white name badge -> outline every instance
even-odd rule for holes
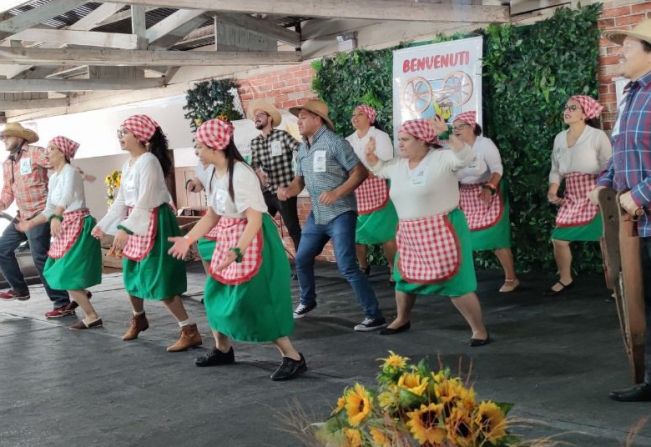
[[[324,151],[317,151],[314,153],[313,164],[313,171],[316,172],[326,172],[326,152]]]
[[[421,186],[425,184],[425,170],[421,169],[410,174],[411,182],[412,186]]]
[[[32,172],[31,159],[29,158],[21,158],[20,161],[20,174],[23,175],[31,174]]]
[[[226,211],[227,192],[218,188],[215,192],[213,202],[215,210],[217,214],[224,215]]]
[[[271,144],[271,156],[274,157],[281,156],[282,154],[282,149],[281,142],[277,141],[272,141]]]

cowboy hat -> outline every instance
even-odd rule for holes
[[[607,31],[602,34],[607,39],[616,44],[621,45],[626,37],[631,37],[643,41],[645,41],[651,44],[651,19],[646,19],[630,30],[621,30]]]
[[[334,131],[334,126],[332,122],[328,117],[328,107],[324,101],[314,99],[308,101],[301,106],[293,107],[289,109],[290,113],[297,116],[302,109],[306,110],[321,117],[322,119],[329,129]]]
[[[250,120],[255,121],[255,111],[263,111],[271,117],[272,121],[272,127],[278,127],[281,121],[281,115],[279,111],[271,104],[265,101],[261,100],[254,100],[249,104],[247,116]]]
[[[39,138],[35,131],[25,128],[19,123],[7,123],[4,128],[0,133],[0,136],[18,137],[25,140],[30,144],[36,142]]]

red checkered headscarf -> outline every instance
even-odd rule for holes
[[[55,136],[50,142],[50,144],[54,144],[70,161],[74,157],[76,152],[80,145],[76,142],[66,137],[62,136]]]
[[[424,141],[429,144],[438,143],[437,133],[430,121],[425,119],[418,119],[414,120],[410,120],[406,121],[400,126],[399,131],[400,132],[408,133],[418,139]]]
[[[360,112],[367,116],[368,119],[370,124],[372,125],[375,121],[377,114],[376,110],[372,107],[368,105],[364,104],[363,104],[356,106],[355,110]]]
[[[473,109],[473,111],[469,111],[461,113],[454,118],[454,121],[460,121],[469,125],[474,128],[477,124],[476,119],[476,113]]]
[[[570,98],[570,100],[573,100],[579,103],[584,113],[588,119],[593,119],[598,117],[601,113],[604,107],[592,97],[584,95],[575,95]]]
[[[146,144],[154,134],[159,125],[147,115],[133,115],[125,120],[120,127],[123,127],[135,135],[139,142]]]
[[[218,119],[213,119],[203,123],[196,131],[196,140],[200,143],[214,150],[224,150],[229,143],[233,135],[234,128],[232,123]]]

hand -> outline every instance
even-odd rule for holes
[[[555,192],[549,191],[547,195],[547,198],[550,203],[556,205],[560,205],[562,202],[562,198],[558,197],[557,193]]]
[[[200,185],[193,179],[191,179],[186,182],[186,188],[188,192],[198,192],[200,189]]]
[[[588,197],[592,204],[597,205],[599,205],[599,201],[598,196],[600,191],[606,187],[603,186],[597,186],[588,193]]]
[[[370,137],[368,142],[365,148],[365,153],[366,159],[370,166],[374,166],[380,161],[375,152],[376,150],[376,143],[374,137]]]
[[[292,197],[289,194],[288,188],[284,187],[279,187],[276,194],[278,199],[282,201],[285,201]]]
[[[19,220],[14,224],[16,229],[21,232],[26,233],[34,226],[28,221]]]
[[[216,268],[217,271],[221,271],[225,269],[231,264],[236,261],[237,255],[235,252],[229,250],[226,255],[224,259],[222,261]]]
[[[446,122],[439,116],[435,115],[431,122],[436,132],[437,136],[448,131],[448,127]]]
[[[55,238],[59,237],[59,236],[61,232],[61,221],[55,218],[50,221],[50,227],[51,235]]]
[[[113,242],[112,247],[115,252],[121,252],[126,244],[128,240],[129,236],[125,231],[120,229],[121,230],[118,230],[114,238]]]
[[[338,199],[339,198],[337,193],[333,190],[334,191],[329,191],[321,193],[320,197],[319,195],[319,200],[321,204],[327,205],[331,205],[335,203]]]
[[[98,226],[95,226],[92,230],[90,235],[97,239],[100,239],[105,236],[105,234],[102,229]]]
[[[181,237],[169,237],[167,241],[173,242],[173,246],[168,250],[168,254],[177,259],[184,259],[186,256],[190,248],[190,244],[187,238]]]
[[[640,208],[634,200],[630,191],[620,195],[619,200],[621,206],[630,216],[635,216],[638,209]]]
[[[260,168],[257,168],[256,171],[255,171],[263,186],[267,186],[269,184],[269,180],[268,176],[266,172]]]
[[[482,189],[479,195],[481,201],[483,201],[486,205],[490,205],[492,202],[494,196],[490,190],[486,188],[482,188]]]

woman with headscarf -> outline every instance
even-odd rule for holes
[[[196,359],[195,364],[200,367],[234,364],[235,358],[231,340],[246,342],[274,342],[282,357],[282,363],[270,378],[275,381],[292,379],[307,370],[305,359],[293,346],[289,338],[294,326],[292,312],[289,263],[277,230],[268,214],[260,183],[253,169],[246,164],[234,143],[232,123],[214,119],[201,124],[196,133],[196,146],[201,163],[214,165],[216,179],[207,212],[186,236],[170,238],[174,244],[168,252],[178,258],[183,258],[194,241],[216,228],[217,241],[210,264],[210,274],[205,284],[204,304],[215,341],[215,348],[208,354]]]
[[[49,141],[47,159],[53,171],[49,177],[47,202],[43,212],[30,220],[22,220],[16,225],[19,230],[25,232],[34,227],[50,221],[52,239],[43,275],[50,287],[59,290],[67,290],[70,296],[83,310],[85,317],[69,327],[80,330],[101,327],[103,322],[90,302],[90,293],[87,288],[101,283],[102,266],[100,242],[91,236],[91,232],[96,223],[86,206],[82,174],[70,164],[79,147],[78,143],[63,136],[58,136]]]
[[[455,171],[469,165],[474,158],[473,149],[453,135],[450,137],[451,149],[435,150],[438,145],[437,135],[448,130],[445,122],[438,116],[432,121],[421,119],[407,121],[402,124],[398,133],[399,148],[402,156],[386,163],[378,159],[371,147],[367,153],[367,161],[375,176],[391,180],[390,195],[400,219],[396,239],[398,249],[393,274],[396,284],[397,318],[380,332],[386,336],[409,330],[412,309],[418,295],[439,295],[448,296],[470,326],[472,332],[470,346],[482,346],[490,342],[488,333],[483,323],[480,303],[475,292],[477,284],[473,262],[470,235],[464,214],[459,208],[459,189]]]
[[[396,250],[395,237],[398,219],[395,209],[389,197],[389,187],[386,180],[370,175],[355,191],[358,215],[356,227],[357,258],[361,269],[368,275],[371,271],[367,261],[367,245],[382,244],[389,267],[391,284],[391,271]],[[377,114],[374,108],[366,104],[362,104],[357,106],[353,112],[351,121],[356,131],[347,138],[359,160],[366,165],[366,147],[370,144],[374,146],[376,155],[383,161],[390,161],[394,156],[393,145],[389,136],[374,125]]]
[[[144,300],[161,301],[178,322],[181,333],[177,342],[167,348],[169,352],[181,351],[203,344],[196,324],[189,317],[180,296],[188,288],[184,262],[175,259],[167,253],[169,246],[168,237],[181,235],[178,224],[169,203],[171,199],[165,180],[173,167],[168,151],[167,139],[158,124],[147,115],[134,115],[124,121],[118,131],[118,138],[122,149],[131,155],[123,166],[121,185],[116,199],[104,217],[93,230],[93,236],[100,238],[106,233],[115,234],[111,251],[123,256],[123,276],[125,288],[129,296],[133,312],[130,326],[122,338],[126,341],[133,340],[149,327],[144,308]]]
[[[554,255],[558,269],[559,279],[544,294],[548,296],[556,296],[571,288],[574,283],[571,270],[572,258],[570,241],[598,241],[602,233],[602,220],[597,206],[590,202],[589,194],[596,184],[596,178],[606,167],[612,153],[610,140],[606,133],[596,127],[598,118],[603,108],[597,101],[588,96],[577,95],[570,97],[564,108],[563,117],[564,121],[569,127],[556,136],[551,157],[551,169],[549,175],[548,201],[559,207],[556,218],[556,226],[552,233]],[[559,187],[564,180],[566,189],[562,198],[558,196]]]
[[[472,147],[475,153],[475,160],[471,165],[458,170],[456,174],[460,184],[460,206],[466,217],[471,234],[473,251],[493,250],[504,271],[505,279],[499,291],[505,293],[514,291],[519,285],[514,266],[513,255],[511,249],[511,236],[508,197],[502,180],[503,168],[500,153],[492,140],[483,136],[481,127],[476,121],[476,111],[466,111],[456,116],[453,121],[453,133],[462,141]]]

